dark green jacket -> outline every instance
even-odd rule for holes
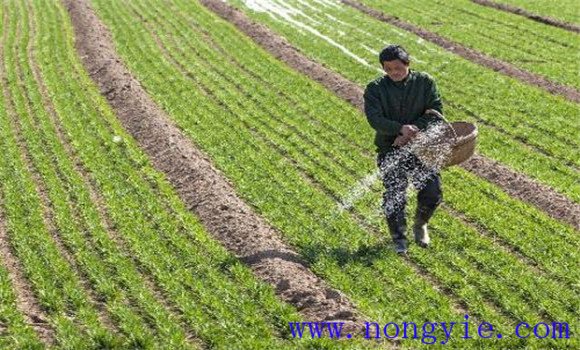
[[[413,124],[423,131],[432,122],[439,121],[434,115],[423,115],[427,109],[434,109],[442,113],[442,103],[435,82],[431,76],[426,73],[414,71],[410,69],[407,77],[402,82],[395,82],[385,75],[376,79],[368,84],[364,93],[364,108],[367,119],[372,128],[376,131],[375,144],[379,153],[387,152],[393,149],[392,145],[402,125],[407,124]]]

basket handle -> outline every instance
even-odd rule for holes
[[[433,114],[442,119],[448,126],[451,130],[453,134],[454,138],[454,145],[457,144],[459,138],[455,130],[451,124],[441,113],[434,109],[428,109],[423,113],[426,114]]]

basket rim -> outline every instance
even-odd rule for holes
[[[476,139],[479,133],[479,131],[476,124],[471,123],[462,121],[459,121],[455,122],[449,123],[454,130],[456,135],[456,140],[455,145],[461,145]],[[459,134],[454,126],[459,124],[468,126],[472,129],[468,133],[460,135]]]

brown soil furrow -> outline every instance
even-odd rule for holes
[[[346,322],[345,328],[360,331],[364,320],[353,304],[339,291],[333,289],[308,269],[302,258],[285,244],[279,233],[237,196],[232,185],[201,151],[175,126],[171,120],[149,97],[139,83],[124,66],[115,51],[110,34],[86,1],[62,0],[71,16],[76,35],[76,47],[88,71],[97,73],[91,75],[103,93],[108,92],[105,97],[116,112],[125,128],[133,135],[157,169],[165,174],[187,206],[194,211],[211,234],[221,241],[224,246],[249,265],[257,276],[276,287],[277,295],[287,302],[294,305],[308,321],[341,320]]]
[[[33,75],[40,90],[42,100],[57,134],[57,136],[70,159],[72,160],[74,169],[82,179],[96,208],[102,221],[100,221],[108,236],[118,247],[122,248],[124,255],[131,259],[134,264],[143,268],[141,264],[130,251],[122,240],[118,232],[113,227],[115,226],[112,222],[106,208],[105,201],[101,195],[97,184],[87,171],[71,146],[72,142],[63,130],[57,114],[41,74],[39,68],[35,63],[34,54],[34,49],[29,50],[29,61],[32,68]],[[156,284],[145,274],[140,274],[142,282],[155,298],[165,309],[170,311],[179,318],[182,314],[174,305],[170,304],[157,284]],[[201,346],[192,331],[188,329],[187,339],[191,342]],[[137,305],[131,305],[141,314],[143,319],[147,320],[147,316],[139,309]],[[155,325],[152,325],[148,320],[150,328],[155,329]],[[181,320],[181,324],[185,323]]]
[[[551,17],[539,15],[518,7],[506,4],[503,4],[492,1],[486,0],[470,0],[473,2],[480,5],[489,7],[504,11],[525,17],[538,22],[549,25],[561,28],[576,33],[580,33],[580,26],[575,24],[559,20]]]
[[[253,22],[242,12],[223,2],[215,0],[199,0],[202,4],[233,24],[274,56],[287,64],[292,68],[320,83],[340,97],[349,102],[363,112],[363,89],[354,83],[305,56],[283,38],[264,26]],[[497,162],[480,155],[475,155],[460,166],[495,184],[511,195],[518,199],[534,205],[552,217],[565,222],[580,230],[580,205],[572,201],[548,186],[540,183]]]
[[[54,225],[55,217],[52,204],[48,196],[48,191],[45,186],[38,169],[33,165],[33,161],[26,145],[20,123],[20,118],[26,118],[17,114],[15,105],[7,84],[7,80],[6,76],[2,76],[2,86],[4,93],[4,97],[7,102],[6,106],[8,115],[10,116],[11,127],[14,132],[17,145],[20,150],[21,158],[27,171],[35,184],[43,213],[43,221],[45,226],[52,237],[56,247],[61,255],[67,262],[78,278],[81,285],[86,292],[92,305],[100,312],[98,314],[100,322],[109,329],[117,333],[118,331],[109,316],[103,303],[90,287],[87,276],[81,272],[75,261],[73,253],[69,252],[61,240],[58,228]],[[26,86],[22,80],[22,71],[17,63],[17,74],[20,80],[17,82],[25,92],[25,97],[27,101],[26,110],[29,115],[33,115],[30,98]],[[21,27],[17,26],[17,38],[21,37]],[[0,57],[4,59],[3,51]],[[30,41],[26,44],[30,46]]]
[[[341,0],[341,2],[354,8],[374,18],[410,32],[449,51],[466,59],[528,84],[537,86],[553,94],[560,95],[571,101],[580,102],[580,91],[572,87],[561,84],[550,80],[540,75],[523,70],[509,63],[505,62],[464,46],[402,20],[398,18],[384,13],[366,6],[354,0]],[[202,0],[202,2],[207,1],[216,1],[214,0]]]
[[[493,183],[503,189],[507,194],[537,207],[552,217],[567,223],[577,230],[580,230],[580,205],[572,201],[565,196],[555,191],[549,187],[525,176],[491,159],[476,154],[467,161],[461,165],[465,169]]]

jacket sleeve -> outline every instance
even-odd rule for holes
[[[370,125],[374,129],[379,133],[389,136],[393,136],[397,135],[402,125],[401,123],[388,119],[383,110],[380,99],[379,91],[375,88],[369,85],[365,90],[363,97],[364,97],[364,108],[365,114]]]
[[[426,88],[425,105],[425,111],[429,109],[433,109],[438,111],[439,113],[443,114],[442,101],[435,82],[430,76],[427,82]],[[441,121],[440,118],[432,114],[424,114],[416,120],[413,124],[417,126],[420,130],[424,130],[432,123]]]

